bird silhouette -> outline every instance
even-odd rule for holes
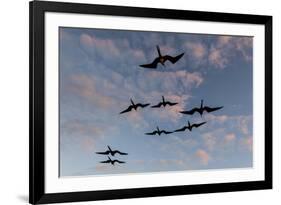
[[[104,161],[100,161],[100,163],[111,163],[113,165],[116,163],[126,163],[124,161],[114,160],[112,160],[108,155],[108,160]]]
[[[155,108],[160,108],[161,106],[165,107],[166,105],[173,106],[179,104],[177,103],[171,103],[173,102],[165,101],[165,99],[163,95],[162,97],[162,102],[161,102],[156,105],[150,107]]]
[[[174,132],[171,132],[163,130],[159,130],[159,128],[157,125],[157,130],[154,131],[150,133],[144,133],[147,135],[154,135],[158,134],[160,136],[162,133],[166,134],[170,134]]]
[[[207,106],[203,106],[203,100],[201,100],[201,105],[198,109],[198,107],[196,107],[190,110],[186,111],[180,111],[180,113],[191,115],[192,115],[196,112],[198,112],[201,116],[202,117],[204,111],[209,112],[207,113],[213,112],[215,111],[223,108],[223,106],[219,107],[214,107],[212,108]]]
[[[108,147],[107,145],[108,149],[108,150],[104,152],[96,152],[96,154],[109,155],[109,153],[112,157],[113,156],[117,153],[120,155],[128,155],[128,153],[121,152],[118,150],[112,150],[109,145]]]
[[[207,122],[197,123],[199,124],[192,124],[192,126],[188,120],[188,125],[174,131],[175,132],[182,132],[186,130],[187,128],[189,131],[193,131],[191,130],[195,127],[196,128],[201,126]]]
[[[135,104],[132,99],[130,99],[131,103],[131,105],[126,109],[119,113],[122,114],[128,112],[130,112],[132,109],[137,110],[138,106],[139,107],[143,108],[148,106],[151,104],[143,104],[139,103]]]
[[[159,63],[164,66],[165,66],[165,63],[167,60],[174,64],[185,54],[183,53],[181,53],[181,54],[174,57],[168,55],[162,56],[159,46],[157,44],[158,57],[154,59],[154,60],[152,63],[148,64],[144,64],[139,66],[141,67],[153,69],[156,69],[158,64]]]

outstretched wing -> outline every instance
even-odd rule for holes
[[[173,131],[175,132],[181,132],[186,130],[187,128],[187,126],[185,126],[179,129]]]
[[[106,152],[96,152],[96,154],[108,155],[109,153],[109,151],[104,151]]]
[[[131,105],[125,110],[124,110],[121,112],[119,113],[122,114],[128,112],[130,112],[132,110],[133,106]]]
[[[118,150],[116,150],[116,153],[119,153],[121,155],[128,155],[128,153],[121,152]]]
[[[183,53],[179,55],[174,57],[167,55],[163,57],[165,61],[168,60],[172,63],[174,64],[185,54]]]
[[[122,163],[126,163],[124,161],[114,160],[114,162]]]
[[[195,127],[196,128],[201,126],[207,122],[201,122],[203,123],[194,124],[190,127]]]
[[[199,112],[199,108],[193,108],[192,110],[186,111],[180,111],[180,113],[192,115],[196,112]]]
[[[204,109],[206,111],[209,113],[210,112],[212,112],[223,108],[223,106],[219,107],[209,108],[211,107],[205,106]]]
[[[144,104],[139,103],[135,105],[137,106],[135,107],[142,107],[143,108],[149,106],[151,104]]]
[[[158,62],[159,64],[159,59],[161,58],[157,57],[152,63],[148,64],[138,65],[141,67],[153,69],[156,69],[157,67]]]
[[[100,161],[100,163],[111,163],[111,161],[109,160],[105,160],[107,161]]]
[[[177,103],[173,103],[168,101],[166,102],[169,106],[173,106],[179,104]]]
[[[158,108],[161,107],[163,103],[161,102],[156,105],[150,107],[154,108]]]
[[[163,130],[160,132],[163,132],[165,134],[170,134],[174,132],[170,132],[168,131]]]
[[[158,132],[157,131],[153,131],[154,132],[146,133],[144,134],[148,135],[154,135]]]

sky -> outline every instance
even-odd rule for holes
[[[59,31],[60,117],[60,136],[59,141],[60,157],[59,176],[74,176],[182,171],[240,168],[252,167],[253,122],[253,88],[252,37],[159,32],[134,31],[60,27]],[[160,47],[162,55],[168,54],[174,56],[184,52],[184,55],[175,65],[167,61],[164,68],[160,63],[156,69],[149,69],[138,66],[152,62],[157,55],[156,44]],[[119,113],[130,105],[130,98],[136,103],[148,103],[155,105],[161,101],[161,96],[165,96],[165,100],[179,103],[174,106],[162,108],[152,108],[148,107],[119,115]],[[208,122],[200,127],[189,131],[173,133],[168,135],[145,135],[145,133],[154,131],[157,126],[161,129],[172,131],[186,125],[188,121],[192,123]],[[205,113],[202,117],[197,113],[193,115],[185,115],[178,112],[200,106],[200,99],[204,99],[204,105],[212,107],[223,106],[223,109],[210,113]],[[122,156],[116,155],[110,158],[127,162],[123,164],[104,164],[99,162],[107,160],[107,156],[95,154],[107,150],[107,146],[129,154]]]

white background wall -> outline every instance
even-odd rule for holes
[[[28,86],[28,48],[29,44],[28,33],[28,0],[17,0],[11,1],[1,1],[0,24],[1,22],[0,42],[0,138],[0,204],[27,204],[28,198]],[[273,15],[274,26],[273,44],[274,90],[274,161],[274,190],[211,194],[150,198],[78,203],[81,204],[95,204],[116,205],[147,204],[206,204],[210,205],[214,204],[218,205],[223,204],[234,205],[245,203],[258,204],[277,204],[281,197],[279,193],[281,186],[280,175],[281,177],[280,162],[281,151],[280,137],[281,125],[279,124],[281,111],[281,92],[277,90],[281,85],[279,78],[281,77],[281,65],[280,61],[281,45],[280,41],[281,31],[281,7],[278,0],[254,1],[238,0],[197,0],[193,1],[175,0],[157,0],[151,1],[135,0],[71,0],[74,2],[81,2],[101,4],[164,8],[177,9],[211,11]]]

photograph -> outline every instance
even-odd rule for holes
[[[253,37],[249,36],[164,32],[68,27],[59,27],[59,176],[62,177],[140,173],[193,171],[202,170],[252,168],[253,162]]]

